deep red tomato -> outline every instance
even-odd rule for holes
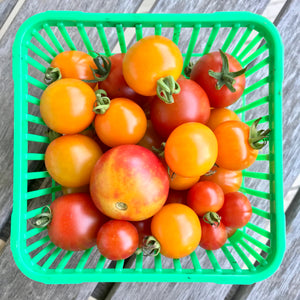
[[[96,97],[95,93],[91,87],[86,83],[77,79],[66,78],[56,81],[48,86],[43,93],[40,100],[40,112],[43,120],[49,128],[56,132],[63,134],[73,134],[81,132],[89,126],[94,119],[95,115],[93,108]]]
[[[151,224],[152,218],[148,218],[148,219],[140,221],[132,222],[131,222],[136,228],[138,232],[139,236],[139,248],[141,248],[144,246],[145,240],[146,237],[151,236]]]
[[[188,191],[187,198],[187,205],[193,209],[196,212],[198,216],[202,216],[209,212],[216,212],[222,208],[224,201],[224,194],[220,186],[213,182],[207,181],[203,181],[196,184]]]
[[[181,258],[190,254],[196,249],[199,244],[201,237],[201,228],[199,218],[194,211],[186,205],[177,203],[172,203],[164,206],[157,214],[153,216],[151,224],[151,229],[153,236],[157,239],[161,246],[160,251],[164,256],[171,258]]]
[[[186,204],[187,200],[187,190],[175,190],[171,189],[170,188],[169,193],[167,200],[165,204],[173,203],[177,203]]]
[[[220,167],[214,166],[211,170],[210,174],[206,174],[200,177],[200,181],[209,181],[214,182],[220,186],[225,194],[231,192],[237,192],[241,186],[242,182],[242,171],[234,171],[225,169]]]
[[[136,145],[122,145],[111,149],[104,153],[96,164],[91,176],[90,189],[92,198],[96,206],[105,214],[115,219],[120,219],[132,221],[140,221],[151,217],[160,210],[167,198],[169,189],[168,174],[160,160],[149,150],[143,147]]]
[[[251,204],[247,197],[243,194],[239,192],[233,192],[225,194],[224,199],[224,203],[222,207],[218,212],[224,225],[228,227],[240,228],[246,225],[249,221],[251,217],[252,213],[252,209]]]
[[[51,223],[48,226],[48,233],[51,241],[57,246],[65,250],[76,251],[85,250],[95,245],[98,231],[102,224],[103,224],[109,219],[101,213],[95,206],[91,199],[90,195],[86,193],[76,193],[74,194],[64,195],[54,200],[50,206],[52,217]]]
[[[179,94],[173,94],[174,103],[166,103],[156,96],[151,103],[150,110],[151,121],[156,132],[164,138],[167,138],[174,129],[180,125],[187,122],[197,122],[205,124],[208,120],[210,115],[210,106],[208,98],[205,92],[198,84],[191,80],[180,76],[177,81],[180,86],[180,90]]]
[[[151,121],[149,119],[147,122],[147,128],[145,134],[141,140],[139,141],[138,145],[142,146],[152,151],[153,149],[152,147],[159,149],[163,140],[157,133],[154,129]]]
[[[100,227],[97,237],[97,246],[101,254],[107,258],[111,260],[120,260],[125,259],[133,255],[136,250],[138,246],[139,241],[139,237],[138,232],[134,225],[127,221],[121,220],[110,220]]]
[[[129,87],[124,78],[123,73],[122,65],[125,54],[120,53],[110,56],[109,58],[111,62],[111,68],[108,77],[104,80],[98,83],[98,88],[105,90],[109,98],[113,99],[116,98],[127,98],[133,101],[142,106],[149,101],[150,97],[146,97],[137,93],[131,88]]]
[[[202,233],[201,238],[199,245],[203,248],[207,250],[216,250],[220,248],[225,244],[227,239],[227,235],[226,228],[222,222],[213,224],[206,223],[202,218],[200,220]]]
[[[234,235],[237,229],[237,228],[230,227],[226,227],[227,236],[228,238]]]
[[[215,52],[209,53],[201,57],[192,68],[190,78],[195,81],[204,89],[208,96],[211,106],[215,108],[226,107],[237,101],[242,96],[245,86],[245,75],[243,74],[245,71],[237,60],[232,55],[219,52]],[[227,62],[223,63],[225,59]]]

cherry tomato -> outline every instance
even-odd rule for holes
[[[91,177],[90,186],[91,195],[94,202],[100,211],[112,218],[133,221],[140,221],[151,217],[158,212],[165,202],[168,195],[169,185],[167,172],[158,158],[149,150],[143,147],[136,145],[122,145],[111,149],[104,153],[95,166]]]
[[[177,174],[174,174],[170,173],[169,178],[169,180],[170,188],[176,190],[186,190],[190,188],[199,181],[200,177],[201,176],[191,177],[184,177]]]
[[[131,222],[136,228],[138,232],[139,236],[139,243],[138,247],[141,248],[142,248],[145,242],[145,238],[149,236],[151,236],[151,224],[152,218],[148,218],[150,219],[143,220],[141,221]]]
[[[110,220],[100,227],[97,237],[97,246],[101,254],[107,258],[111,260],[120,260],[125,259],[133,255],[136,250],[138,246],[139,241],[139,237],[138,232],[134,225],[129,222],[122,220]]]
[[[143,105],[149,101],[148,97],[143,96],[137,93],[131,88],[128,85],[125,80],[123,75],[123,71],[122,67],[125,54],[120,53],[110,56],[109,58],[111,62],[111,68],[108,77],[104,80],[98,83],[98,88],[105,90],[109,98],[113,99],[116,98],[126,98],[131,100],[135,102],[140,105]]]
[[[237,192],[241,186],[242,182],[242,171],[234,171],[225,169],[220,167],[214,166],[211,170],[211,174],[206,175],[206,174],[200,177],[200,181],[209,181],[214,182],[220,186],[225,194],[231,192]]]
[[[252,213],[252,208],[250,202],[246,196],[239,192],[234,192],[225,194],[224,199],[224,203],[222,207],[218,212],[218,213],[221,218],[223,224],[228,227],[240,228],[246,225],[249,221],[251,217]]]
[[[181,258],[190,254],[196,249],[199,244],[201,237],[201,229],[200,222],[197,215],[192,209],[185,205],[177,203],[166,204],[152,219],[151,228],[153,236],[157,239],[160,244],[161,248],[160,252],[165,256],[171,258]]]
[[[55,56],[50,65],[51,67],[59,69],[62,78],[70,78],[82,80],[93,80],[94,76],[92,70],[93,69],[98,69],[92,57],[89,55],[81,51],[76,51],[72,50],[70,51],[66,51],[62,52]],[[96,83],[88,83],[93,89]]]
[[[211,109],[210,117],[207,123],[206,124],[211,130],[215,130],[216,127],[220,124],[227,121],[233,120],[240,121],[240,120],[236,113],[233,111],[229,109],[225,108],[214,108],[216,109]]]
[[[173,203],[177,203],[186,204],[187,200],[187,191],[185,190],[176,190],[170,189],[169,192],[167,200],[165,204]]]
[[[89,184],[91,173],[97,161],[102,154],[101,149],[95,141],[84,135],[77,134],[75,135],[67,135],[59,137],[50,143],[45,152],[45,161],[46,169],[54,180],[60,184],[67,187],[80,187]]]
[[[206,223],[203,219],[200,219],[202,235],[201,234],[201,239],[199,245],[203,248],[207,250],[216,250],[220,248],[225,244],[227,239],[227,235],[226,228],[222,222],[213,224]]]
[[[197,214],[198,216],[202,216],[209,212],[217,212],[223,206],[224,200],[224,194],[220,186],[213,182],[203,181],[196,184],[188,191],[187,198],[187,205],[193,209]]]
[[[147,128],[145,134],[141,140],[139,141],[138,145],[142,146],[152,151],[153,149],[152,147],[159,149],[163,140],[157,133],[154,129],[151,121],[149,119],[147,122]]]
[[[154,36],[148,36],[140,40],[128,49],[123,61],[123,73],[126,83],[136,92],[145,96],[151,96],[156,95],[157,82],[160,78],[171,75],[176,81],[181,73],[183,65],[183,61],[181,53],[179,49],[174,42],[167,38],[162,36],[152,35]]]
[[[72,134],[81,132],[91,124],[95,116],[93,108],[96,97],[92,88],[82,81],[75,79],[71,79],[67,78],[56,81],[48,86],[43,93],[40,100],[40,112],[42,118],[48,127],[56,132],[63,134]]]
[[[172,132],[167,140],[165,147],[165,159],[168,166],[177,174],[184,177],[194,177],[202,175],[209,171],[216,161],[218,147],[216,138],[212,131],[206,126],[200,123],[190,122],[179,126]]]
[[[126,144],[135,144],[139,142],[143,137],[146,131],[147,127],[147,120],[145,114],[141,108],[134,102],[128,99],[124,98],[116,98],[110,101],[109,109],[103,114],[97,114],[95,121],[95,129],[98,136],[102,142],[111,147]]]
[[[62,186],[62,191],[64,195],[76,193],[89,193],[89,185],[83,185],[85,186],[75,187],[68,187]]]
[[[245,86],[245,74],[234,76],[237,74],[244,73],[245,69],[242,70],[240,63],[232,55],[223,53],[217,51],[209,53],[201,57],[193,67],[191,73],[190,78],[195,81],[204,89],[208,96],[211,106],[215,108],[227,107],[238,100],[242,96]],[[226,57],[228,62],[224,64]]]
[[[237,228],[230,227],[226,227],[227,236],[228,238],[234,235],[237,229]]]
[[[58,198],[53,201],[50,206],[52,217],[51,223],[48,226],[48,233],[51,241],[57,246],[65,250],[76,251],[85,250],[95,245],[98,231],[101,225],[109,219],[96,208],[89,195],[85,193],[75,193],[73,194],[65,195]]]
[[[242,170],[247,168],[254,163],[256,159],[258,154],[258,150],[253,148],[249,143],[249,138],[250,130],[249,126],[244,123],[240,121],[228,121],[219,125],[214,131],[216,137],[218,142],[218,156],[216,161],[217,165],[223,168],[230,170]]]
[[[210,106],[208,98],[205,92],[198,84],[191,80],[180,76],[177,81],[180,86],[180,90],[179,94],[173,94],[174,103],[166,103],[156,96],[151,103],[150,110],[150,114],[154,129],[164,138],[167,138],[174,129],[180,125],[187,122],[199,122],[204,124],[208,121],[210,113]]]

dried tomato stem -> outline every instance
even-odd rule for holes
[[[96,114],[103,114],[107,111],[110,106],[110,99],[111,98],[107,97],[107,93],[104,90],[100,89],[96,91],[95,90],[96,99],[93,110]]]
[[[160,148],[156,148],[155,146],[152,146],[152,151],[156,154],[157,154],[158,157],[163,158],[164,156],[165,143],[166,144],[165,142],[162,142]]]
[[[144,239],[144,241],[142,249],[144,255],[147,256],[157,256],[160,252],[160,248],[161,248],[160,244],[156,238],[152,236],[146,236]]]
[[[62,76],[59,68],[57,67],[48,67],[45,73],[44,82],[48,85],[62,78]]]
[[[170,75],[159,79],[157,82],[157,96],[163,101],[168,104],[174,103],[174,99],[172,95],[174,94],[178,94],[180,91],[180,87],[173,77],[173,76]]]
[[[36,216],[35,216],[31,222],[34,227],[38,228],[42,228],[47,227],[47,225],[51,223],[52,217],[52,215],[51,210],[49,206],[45,206],[42,210],[42,212]]]
[[[203,221],[211,225],[215,225],[217,223],[218,226],[220,223],[221,217],[215,212],[207,212],[203,217]]]
[[[267,140],[265,140],[269,137],[269,133],[272,131],[270,129],[262,130],[257,130],[258,123],[260,122],[261,118],[259,118],[253,122],[250,128],[249,139],[249,143],[252,148],[257,150],[261,149],[267,144]]]

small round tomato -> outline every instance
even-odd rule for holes
[[[136,145],[121,145],[113,148],[104,153],[96,164],[91,176],[90,185],[91,196],[95,204],[100,211],[112,218],[133,221],[140,221],[151,217],[160,210],[167,198],[169,189],[169,185],[167,172],[159,159],[149,150],[143,147]]]
[[[151,231],[151,224],[152,218],[149,218],[145,220],[133,222],[131,222],[136,228],[138,232],[139,236],[139,243],[138,247],[142,249],[145,243],[145,239],[152,234]]]
[[[180,51],[176,44],[166,37],[155,35],[148,36],[140,40],[128,49],[123,61],[123,73],[126,83],[136,92],[145,96],[152,96],[157,94],[157,81],[162,78],[168,76],[172,76],[176,81],[181,73],[183,65],[183,59]]]
[[[122,260],[127,258],[134,254],[137,249],[139,241],[139,237],[138,232],[134,225],[129,222],[121,220],[110,220],[100,227],[97,237],[97,246],[101,254],[105,257],[111,260]]]
[[[212,131],[206,126],[200,123],[190,122],[179,126],[172,132],[167,140],[165,147],[165,159],[168,166],[177,174],[184,177],[196,177],[204,174],[210,170],[216,161],[218,147],[216,138]]]
[[[226,228],[222,222],[218,223],[211,224],[206,222],[202,219],[200,219],[202,235],[201,234],[201,239],[199,245],[203,248],[207,250],[216,250],[220,248],[225,244],[227,239],[227,235]]]
[[[43,93],[40,100],[40,109],[41,117],[48,127],[56,132],[63,134],[72,134],[81,132],[91,124],[95,116],[93,109],[94,103],[96,99],[96,96],[92,88],[82,81],[77,79],[66,78],[56,81],[48,86]]]
[[[45,161],[46,169],[54,180],[60,184],[67,187],[80,187],[89,184],[91,173],[97,161],[102,154],[101,149],[95,141],[88,137],[80,134],[73,135],[67,135],[59,137],[50,143],[47,148],[45,154]]]
[[[115,98],[110,101],[109,108],[102,114],[97,114],[95,121],[95,129],[98,136],[102,142],[111,147],[126,144],[135,144],[139,142],[143,137],[146,131],[147,127],[147,119],[143,110],[134,102],[128,99],[124,98]]]
[[[73,50],[69,51],[65,51],[60,53],[56,56],[54,58],[50,64],[51,68],[58,68],[62,78],[70,78],[82,80],[93,80],[94,78],[92,69],[96,70],[97,67],[92,57],[86,53],[80,51],[76,51]],[[44,78],[47,83],[48,81],[52,82],[53,78],[51,72],[47,71]],[[92,88],[97,84],[95,83],[88,83]]]
[[[210,174],[206,174],[200,177],[200,181],[209,181],[214,182],[220,186],[225,194],[231,192],[237,192],[241,186],[242,182],[242,171],[235,171],[229,170],[216,166],[214,166],[211,170]]]
[[[167,200],[165,204],[173,203],[177,203],[186,204],[187,198],[187,191],[185,190],[176,190],[170,189],[169,192]]]
[[[246,225],[249,221],[251,217],[252,213],[252,209],[251,204],[247,197],[243,194],[239,192],[233,192],[225,194],[224,199],[224,203],[222,207],[218,212],[218,213],[221,218],[223,224],[227,227],[241,228]]]
[[[174,101],[173,103],[166,103],[156,96],[151,103],[150,110],[150,114],[154,129],[164,138],[167,138],[174,129],[183,123],[192,122],[197,122],[205,124],[208,121],[210,113],[210,106],[208,98],[205,92],[198,84],[191,80],[180,76],[177,81],[180,86],[180,92],[173,95]]]
[[[234,235],[237,230],[237,228],[231,227],[226,227],[227,236],[228,238]]]
[[[233,120],[240,121],[240,119],[239,118],[235,112],[229,109],[225,108],[215,108],[211,109],[210,117],[207,123],[206,124],[211,130],[215,130],[216,127],[220,124],[227,121]]]
[[[186,190],[190,188],[199,181],[200,177],[201,176],[191,177],[184,177],[174,173],[175,174],[170,173],[169,178],[169,180],[170,188],[176,190]]]
[[[131,100],[135,102],[140,105],[142,105],[148,101],[148,97],[143,96],[137,93],[131,88],[128,85],[125,80],[123,75],[123,71],[122,67],[125,54],[123,53],[119,53],[111,56],[109,58],[111,62],[111,68],[107,78],[105,80],[98,82],[98,88],[106,91],[108,97],[112,99],[117,98],[126,98]]]
[[[223,52],[221,51],[212,52],[205,55],[200,58],[193,67],[190,76],[191,79],[195,81],[204,89],[208,96],[211,106],[215,108],[227,107],[238,100],[242,96],[245,86],[245,74],[246,69],[242,69],[240,63],[232,56]]]
[[[52,218],[50,223],[48,226],[48,234],[52,242],[57,246],[65,250],[76,251],[85,250],[95,245],[98,231],[102,224],[103,224],[109,219],[96,208],[89,195],[85,193],[76,193],[62,196],[56,199],[51,203],[50,208]]]
[[[62,186],[62,191],[64,195],[76,193],[89,193],[89,185],[83,185],[85,186],[75,187],[68,187]]]
[[[154,129],[151,121],[149,119],[147,122],[147,128],[145,134],[141,140],[139,141],[138,145],[142,146],[152,151],[154,147],[158,149],[159,149],[163,140],[157,133]]]
[[[208,212],[217,212],[223,206],[224,200],[224,194],[220,186],[213,182],[203,181],[196,184],[188,191],[187,198],[187,205],[193,209],[197,214],[199,216],[204,216]]]
[[[161,247],[160,252],[165,256],[171,258],[181,258],[190,254],[196,249],[199,244],[201,237],[201,229],[200,222],[197,215],[192,209],[185,205],[177,203],[172,203],[164,206],[157,214],[153,216],[151,224],[151,230],[153,235],[158,241]]]
[[[251,128],[246,124],[240,121],[228,121],[219,125],[214,131],[216,137],[218,142],[218,156],[216,161],[217,165],[223,168],[230,170],[242,170],[247,168],[254,163],[256,159],[258,154],[258,150],[264,146],[266,142],[260,143],[258,141],[267,138],[268,130],[262,132],[256,130],[257,121],[252,124]]]

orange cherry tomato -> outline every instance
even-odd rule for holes
[[[196,177],[204,174],[210,170],[216,161],[218,148],[216,137],[208,127],[200,123],[190,122],[179,126],[172,132],[167,141],[165,147],[165,159],[168,166],[177,174],[184,177]]]
[[[67,135],[59,137],[50,143],[45,152],[45,163],[47,171],[56,182],[67,187],[81,187],[89,184],[91,173],[96,163],[102,154],[101,149],[95,141],[88,137],[80,134],[73,135]]]
[[[240,119],[235,112],[229,109],[225,108],[215,108],[211,109],[210,117],[207,123],[206,124],[211,130],[215,130],[216,127],[220,124],[227,121],[234,120],[240,121]]]
[[[91,56],[81,51],[76,51],[70,50],[72,51],[66,51],[62,52],[55,56],[50,65],[51,67],[55,68],[59,68],[62,78],[71,78],[83,80],[93,80],[94,76],[91,69],[97,69],[97,67]],[[93,88],[96,86],[96,83],[87,83]]]
[[[92,88],[84,82],[77,79],[72,79],[68,78],[56,81],[48,86],[43,93],[40,100],[40,109],[41,117],[49,128],[56,132],[63,134],[73,134],[81,132],[91,124],[95,116],[93,108],[96,97]]]
[[[250,127],[246,124],[240,121],[228,121],[219,125],[214,131],[216,137],[218,142],[218,156],[216,161],[217,165],[223,168],[230,170],[242,170],[247,168],[254,163],[256,159],[258,154],[258,150],[251,147],[249,141]]]
[[[123,62],[123,72],[125,80],[132,89],[141,95],[150,96],[156,95],[157,81],[161,78],[171,75],[176,81],[181,73],[183,65],[183,59],[180,51],[176,44],[168,38],[161,36],[154,35],[152,36],[148,36],[140,40],[131,47],[130,47],[125,55]]]
[[[161,246],[160,251],[164,256],[171,258],[181,258],[190,254],[196,249],[199,244],[201,237],[201,228],[199,218],[194,211],[186,205],[177,203],[172,203],[164,206],[157,214],[153,216],[151,224],[151,231],[154,237],[157,239]]]
[[[184,177],[177,174],[172,175],[170,172],[169,179],[170,188],[176,190],[186,190],[190,188],[199,181],[200,177],[201,176],[191,177]]]
[[[237,192],[241,186],[242,182],[242,171],[234,171],[225,169],[220,167],[214,166],[211,170],[213,174],[209,175],[204,174],[206,175],[201,176],[200,181],[209,181],[214,182],[220,186],[225,194],[226,193],[233,192]]]
[[[95,129],[98,136],[102,142],[111,147],[127,144],[135,144],[139,142],[143,137],[146,131],[147,127],[147,119],[143,110],[134,102],[128,99],[124,98],[115,98],[110,101],[110,106],[104,114],[98,114],[95,119]]]

